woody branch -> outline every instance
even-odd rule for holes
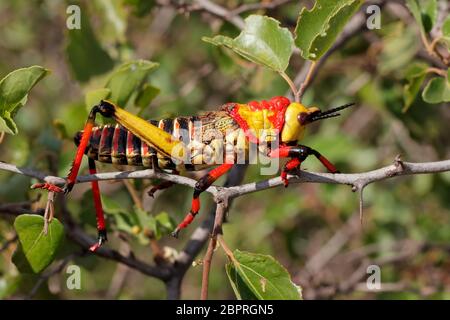
[[[288,175],[289,183],[317,183],[340,184],[349,185],[357,189],[361,189],[374,182],[392,178],[398,176],[438,173],[443,172],[450,171],[450,160],[418,163],[408,162],[396,159],[392,165],[387,166],[374,170],[360,173],[342,174],[336,174],[313,172],[302,171],[297,175]],[[185,186],[194,187],[196,183],[194,179],[166,173],[156,172],[150,169],[145,170],[131,171],[121,171],[104,173],[100,173],[93,175],[85,175],[78,177],[77,183],[84,183],[92,181],[121,180],[126,179],[143,179],[156,178]],[[216,197],[220,195],[220,197],[227,196],[231,198],[239,197],[243,195],[276,187],[284,184],[279,177],[276,177],[258,182],[250,183],[232,187],[225,187],[211,186],[205,191]],[[43,172],[28,168],[20,168],[11,164],[0,162],[0,170],[27,176],[58,185],[64,185],[65,179],[60,177],[49,175]]]

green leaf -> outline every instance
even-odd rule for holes
[[[332,45],[348,21],[359,8],[363,1],[361,0],[316,0],[314,7],[310,11],[303,7],[300,13],[295,31],[296,38],[295,43],[300,50],[303,58],[315,61],[319,59]]]
[[[86,82],[93,76],[105,73],[113,68],[114,64],[113,59],[109,56],[108,52],[104,50],[98,41],[92,29],[87,15],[84,15],[81,20],[81,29],[76,29],[68,30],[68,42],[66,48],[66,52],[71,69],[74,76],[79,82]]]
[[[203,37],[202,40],[217,46],[223,46],[232,50],[236,53],[253,62],[267,67],[278,72],[283,72],[287,68],[293,49],[293,39],[292,35],[288,29],[280,27],[280,22],[275,19],[265,16],[251,15],[245,19],[245,27],[238,37],[233,39],[228,37],[219,35],[212,38]]]
[[[153,231],[154,231],[156,239],[162,238],[161,237],[169,234],[175,229],[176,225],[175,221],[173,220],[167,212],[162,212],[157,215],[153,217],[155,222]]]
[[[145,60],[135,60],[123,64],[113,72],[106,85],[111,91],[111,94],[109,99],[120,106],[125,107],[132,94],[140,88],[152,70],[158,66],[158,63]]]
[[[93,106],[97,105],[101,100],[106,99],[110,96],[111,92],[111,90],[107,88],[98,88],[100,89],[95,89],[87,92],[85,95],[85,103],[88,110],[89,111],[91,110]]]
[[[444,22],[442,28],[442,38],[447,45],[447,47],[449,50],[450,53],[450,16],[448,16]]]
[[[227,274],[236,295],[239,299],[248,299],[255,298],[261,300],[297,300],[301,299],[301,288],[293,283],[287,270],[272,257],[267,255],[257,254],[235,250],[234,253],[234,259],[226,265]]]
[[[431,31],[436,22],[438,11],[437,5],[437,1],[435,0],[426,0],[428,1],[423,1],[425,2],[424,9],[422,13],[422,21],[424,28],[425,32],[427,32],[427,33]]]
[[[232,263],[228,263],[225,267],[226,268],[226,272],[233,290],[235,294],[237,299],[242,300],[258,300],[258,298],[250,289],[237,271],[233,264]]]
[[[22,245],[19,243],[13,254],[11,259],[14,264],[20,273],[34,273],[34,272],[30,264],[23,251]]]
[[[126,213],[127,211],[127,209],[120,205],[120,203],[111,198],[104,195],[101,195],[101,200],[104,211],[111,214]]]
[[[424,34],[430,32],[434,25],[436,21],[437,15],[437,5],[436,0],[406,0],[406,4],[409,9],[414,17],[419,26],[421,33]]]
[[[137,96],[136,95],[135,104],[136,106],[142,109],[145,109],[153,100],[160,92],[160,89],[151,85],[147,83],[145,83],[142,88],[139,92]]]
[[[425,79],[428,65],[423,63],[415,63],[410,66],[407,71],[405,77],[408,83],[404,87],[404,106],[402,112],[406,112],[414,101],[420,89],[422,84]]]
[[[17,126],[13,120],[13,117],[17,112],[26,102],[29,91],[43,78],[49,73],[49,70],[39,66],[30,66],[32,67],[18,69],[10,73],[1,80],[0,81],[0,130],[10,134],[17,134],[18,132]]]
[[[440,77],[435,77],[429,81],[424,90],[422,94],[424,101],[434,104],[444,102],[450,102],[450,84],[447,78]]]
[[[38,273],[45,269],[54,259],[58,248],[63,240],[64,232],[64,226],[55,218],[53,218],[49,225],[47,235],[45,235],[43,231],[44,225],[44,217],[37,215],[24,214],[17,217],[14,222],[14,226],[21,244],[25,256],[33,272]]]

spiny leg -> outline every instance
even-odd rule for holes
[[[200,202],[199,197],[201,193],[207,189],[215,181],[220,177],[230,170],[234,164],[225,163],[215,168],[210,171],[197,182],[195,186],[194,191],[190,212],[186,215],[184,219],[176,228],[172,233],[172,237],[173,235],[176,239],[181,229],[186,228],[193,220],[199,211],[200,209]]]
[[[96,214],[96,218],[98,235],[98,242],[91,246],[89,250],[92,251],[96,251],[103,243],[107,241],[107,234],[105,222],[104,214],[101,201],[99,186],[98,181],[92,181],[91,183]],[[90,174],[97,174],[96,168],[95,161],[89,158],[88,160],[89,166],[89,170]]]
[[[85,150],[89,142],[90,137],[95,123],[95,119],[96,113],[100,111],[96,105],[91,111],[86,122],[83,132],[72,166],[68,175],[64,186],[62,189],[54,185],[47,183],[39,184],[35,184],[32,188],[38,188],[45,189],[50,191],[67,193],[71,191],[75,183]]]
[[[270,157],[288,157],[292,158],[286,164],[283,169],[281,174],[281,178],[286,188],[288,185],[287,174],[294,169],[299,168],[301,164],[309,155],[313,155],[326,167],[329,172],[334,173],[340,173],[331,162],[316,150],[304,145],[299,145],[295,146],[283,146],[277,149],[271,151],[269,154]]]

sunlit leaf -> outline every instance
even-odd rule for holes
[[[404,103],[403,112],[406,112],[414,101],[420,89],[422,84],[425,79],[428,65],[424,63],[415,63],[409,67],[407,71],[405,77],[408,83],[404,87]]]
[[[359,8],[363,1],[359,0],[316,0],[314,7],[310,10],[302,7],[297,23],[295,32],[296,36],[295,43],[300,50],[303,58],[315,61],[319,59],[332,45],[348,21]]]
[[[125,107],[132,94],[143,84],[147,77],[158,64],[147,60],[135,60],[123,64],[114,71],[107,82],[106,87],[111,90],[111,93],[109,99],[120,106]]]
[[[64,232],[64,226],[54,217],[50,223],[49,222],[48,233],[44,235],[44,217],[37,215],[24,214],[17,217],[14,222],[14,226],[21,244],[24,256],[25,256],[33,272],[38,273],[45,269],[54,259],[58,248],[63,240]]]
[[[49,73],[49,70],[39,66],[30,66],[32,67],[18,69],[10,73],[1,80],[0,81],[0,132],[3,131],[10,134],[17,134],[18,132],[17,126],[13,120],[13,117],[17,112],[26,102],[29,91],[43,78]]]
[[[135,105],[140,108],[143,109],[149,106],[149,105],[158,95],[160,93],[160,89],[151,85],[147,83],[145,83],[140,91],[136,97],[135,101]]]
[[[425,88],[422,94],[424,101],[434,104],[444,102],[450,102],[450,84],[447,78],[441,77],[435,77],[429,81]]]
[[[219,35],[212,38],[203,37],[202,40],[218,46],[223,46],[228,48],[247,59],[253,62],[267,67],[275,71],[282,72],[287,68],[293,49],[293,39],[292,35],[288,29],[280,27],[280,22],[267,16],[251,15],[245,19],[245,27],[238,37],[233,39],[229,37]]]
[[[406,0],[406,4],[409,9],[414,17],[419,26],[420,30],[423,34],[430,32],[434,25],[436,21],[437,13],[437,5],[436,0]]]
[[[89,91],[85,94],[85,103],[88,111],[90,111],[91,110],[93,106],[97,105],[101,100],[106,99],[110,96],[111,92],[111,90],[107,88],[99,88],[101,89],[97,89]]]
[[[261,300],[272,300],[276,299],[285,300],[297,300],[301,299],[301,288],[293,283],[289,274],[286,269],[282,266],[272,257],[267,255],[257,254],[235,250],[233,254],[234,258],[227,266],[227,274],[237,297],[240,298],[255,298]]]

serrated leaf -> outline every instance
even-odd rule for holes
[[[105,73],[113,68],[114,62],[106,50],[101,46],[92,29],[87,15],[84,15],[81,19],[81,29],[76,29],[68,30],[68,42],[66,48],[66,53],[71,70],[75,78],[81,82],[87,82],[91,77]]]
[[[435,77],[430,80],[424,89],[422,93],[423,100],[427,102],[434,104],[444,102],[450,102],[450,85],[449,81],[445,78],[441,77]]]
[[[49,70],[39,66],[30,66],[32,67],[18,69],[10,73],[1,80],[0,81],[0,130],[10,134],[17,134],[18,130],[13,118],[17,112],[26,102],[29,91],[43,78],[49,73]]]
[[[296,37],[295,42],[296,46],[300,49],[303,58],[316,61],[330,48],[348,21],[359,8],[363,1],[361,0],[316,0],[314,7],[310,11],[303,7],[299,15],[295,32]]]
[[[404,106],[402,112],[406,112],[414,101],[420,89],[422,84],[425,79],[428,65],[423,63],[415,63],[409,67],[407,71],[405,76],[407,83],[404,87]]]
[[[64,233],[64,226],[55,218],[53,218],[48,227],[48,232],[46,236],[43,231],[44,225],[44,217],[37,215],[24,214],[17,217],[14,222],[14,227],[16,231],[25,256],[33,272],[38,273],[45,269],[54,259],[58,249],[63,239]]]
[[[145,60],[135,60],[123,64],[115,70],[109,79],[105,87],[111,90],[110,98],[109,99],[120,106],[125,107],[132,94],[139,89],[151,71],[160,64]]]
[[[251,15],[245,19],[245,28],[235,39],[220,35],[213,38],[203,37],[202,40],[217,46],[223,46],[228,48],[245,58],[253,62],[267,67],[278,72],[282,72],[286,70],[293,50],[294,41],[292,35],[288,29],[280,27],[280,22],[275,19],[265,16],[255,15]]]
[[[282,266],[272,257],[267,255],[257,254],[235,250],[233,254],[234,258],[227,266],[227,274],[234,290],[238,298],[255,298],[261,300],[297,300],[301,299],[301,294],[299,286],[295,285],[292,281],[290,276],[286,269]]]

